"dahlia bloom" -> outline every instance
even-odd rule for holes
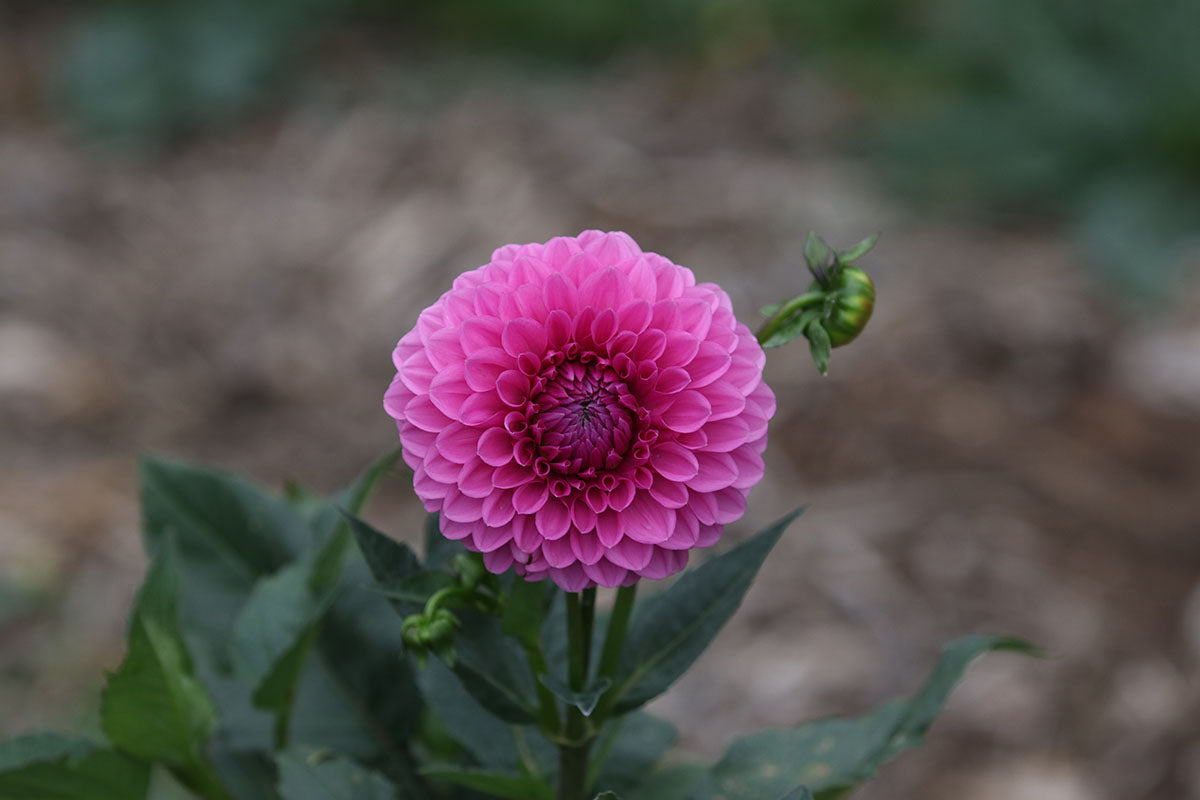
[[[775,409],[774,395],[761,376],[766,355],[749,329],[735,319],[728,294],[712,283],[697,284],[692,272],[655,253],[644,253],[627,234],[587,231],[541,244],[509,245],[494,251],[490,263],[460,275],[399,342],[392,356],[397,372],[384,398],[385,410],[397,420],[404,461],[413,469],[415,490],[427,510],[440,513],[441,533],[482,554],[488,570],[499,573],[511,567],[531,581],[548,577],[566,591],[631,584],[641,578],[661,579],[684,568],[690,549],[711,546],[727,523],[742,517],[750,489],[761,479],[768,421]]]

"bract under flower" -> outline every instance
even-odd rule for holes
[[[565,590],[632,584],[641,577],[661,579],[684,568],[691,548],[711,546],[728,523],[742,517],[750,489],[761,479],[768,421],[775,411],[774,395],[761,378],[766,355],[749,329],[735,319],[728,295],[714,283],[697,284],[692,272],[655,253],[644,253],[627,234],[586,231],[578,236],[500,248],[486,265],[460,275],[399,342],[392,357],[398,372],[385,396],[384,407],[398,422],[404,460],[415,471],[414,489],[428,511],[440,511],[441,533],[482,554],[487,568],[500,573],[511,567],[531,581],[548,577]]]

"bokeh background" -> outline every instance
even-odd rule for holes
[[[811,227],[840,247],[880,230],[880,246],[863,261],[880,290],[875,321],[820,379],[801,344],[772,353],[768,376],[780,399],[765,479],[732,540],[802,501],[812,506],[773,555],[739,615],[693,672],[654,708],[680,724],[686,750],[713,757],[733,734],[819,715],[854,713],[917,685],[943,641],[970,630],[1017,633],[1045,647],[1048,661],[993,655],[974,667],[924,748],[886,768],[862,799],[1107,800],[1200,798],[1200,286],[1200,5],[1193,0],[504,0],[9,0],[0,7],[0,733],[88,725],[102,671],[120,662],[123,619],[143,566],[137,530],[135,458],[146,451],[215,464],[278,486],[288,479],[331,490],[393,444],[395,430],[380,408],[394,342],[459,271],[485,262],[494,246],[594,228],[618,229],[729,289],[740,317],[805,287],[801,242]],[[386,530],[415,541],[420,515],[400,475],[388,483],[367,516]]]

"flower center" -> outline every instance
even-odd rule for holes
[[[581,359],[548,366],[543,372],[544,389],[531,398],[534,412],[531,427],[539,459],[544,459],[549,469],[564,475],[588,478],[620,466],[635,437],[637,400],[606,360],[592,358],[587,362]]]

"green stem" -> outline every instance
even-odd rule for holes
[[[575,705],[566,705],[565,742],[560,745],[560,780],[558,800],[584,800],[587,778],[588,756],[590,741],[587,737],[587,723],[581,711]],[[568,682],[574,691],[582,690],[586,681],[594,615],[595,589],[590,589],[578,594],[566,593],[568,649]]]
[[[602,697],[593,715],[593,721],[597,726],[608,718],[611,704],[610,699],[611,689],[615,688],[615,675],[620,662],[623,645],[636,595],[637,583],[632,585],[620,587],[612,610],[600,659],[597,674],[599,678],[607,678],[613,682],[609,692]]]
[[[539,676],[549,673],[548,666],[540,646],[532,646],[526,645],[526,653],[533,676],[539,701],[540,723],[543,731],[548,735],[558,734],[560,723],[554,696],[550,689],[543,684]]]
[[[611,614],[598,668],[598,676],[613,679],[619,662],[624,640],[635,599],[637,587],[637,583],[619,588]]]
[[[797,296],[784,303],[774,316],[766,322],[757,334],[757,339],[760,344],[764,343],[770,339],[796,311],[823,301],[827,294],[822,291],[812,291]]]

